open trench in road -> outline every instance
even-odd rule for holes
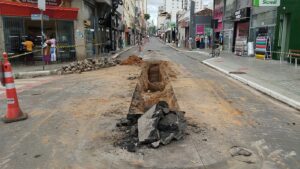
[[[140,75],[137,82],[136,88],[133,94],[132,100],[127,117],[128,120],[136,121],[140,117],[145,114],[145,112],[160,101],[166,101],[168,104],[170,109],[176,111],[180,111],[180,107],[171,82],[176,77],[176,73],[172,70],[170,62],[164,61],[145,61]],[[229,168],[230,165],[234,166],[243,166],[240,168],[251,168],[255,167],[260,164],[257,154],[249,149],[243,147],[237,146],[230,147],[226,147],[229,149],[224,150],[224,157],[229,155],[230,158],[227,159],[219,157],[221,160],[215,163],[209,164],[209,166],[218,168],[217,166],[227,165],[228,160],[231,163],[228,167]],[[198,152],[194,154],[194,158],[199,157],[199,165],[205,165],[202,160],[202,156],[204,155],[200,155],[196,146],[200,142],[196,141],[199,137],[203,139],[200,143],[204,142],[208,140],[201,137],[206,137],[208,129],[199,124],[195,124],[189,120],[186,120],[187,126],[185,132],[189,133],[190,137],[185,137],[188,141],[192,143],[190,148],[188,151]],[[121,139],[125,142],[118,143],[121,147],[126,149],[131,152],[135,152],[136,150],[134,146],[131,146],[139,143],[135,141],[131,142],[135,137],[128,136]],[[131,133],[133,128],[127,129]],[[212,143],[215,141],[209,141]],[[153,146],[151,147],[158,148]]]
[[[166,101],[169,105],[170,109],[173,110],[178,111],[179,109],[178,103],[171,84],[169,76],[175,76],[170,69],[167,61],[148,61],[150,62],[145,62],[134,93],[132,98],[131,107],[130,105],[128,116],[132,116],[141,115],[155,104],[156,104],[160,101]]]

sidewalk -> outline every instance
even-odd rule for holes
[[[209,56],[209,53],[211,53],[211,49],[206,48],[204,49],[194,49],[190,50],[186,48],[180,48],[176,47],[176,44],[174,43],[167,43],[167,45],[176,50],[180,52],[188,52],[201,54],[207,56]]]
[[[299,110],[300,110],[300,68],[295,68],[294,64],[291,64],[274,60],[259,60],[252,57],[245,57],[235,56],[234,54],[222,53],[221,57],[208,59],[202,62],[203,63],[220,71],[235,79],[240,81],[264,93],[289,105]]]
[[[65,62],[61,63],[56,63],[49,65],[43,65],[42,63],[35,65],[12,65],[14,76],[16,78],[31,78],[35,77],[52,75],[56,74],[58,69],[59,69],[63,66],[68,64],[71,62]],[[116,51],[109,56],[116,59],[120,54],[129,50],[135,46],[131,46],[129,47],[123,48],[122,50]]]

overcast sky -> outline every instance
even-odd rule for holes
[[[157,20],[158,10],[158,6],[161,6],[163,4],[163,0],[148,0],[148,14],[149,12],[151,19],[150,17],[150,22],[152,22],[152,19],[153,21],[156,26]],[[204,4],[208,4],[210,2],[214,0],[203,0]]]

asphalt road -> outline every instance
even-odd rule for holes
[[[179,52],[165,45],[160,41],[155,38],[151,38],[151,43],[146,45],[145,51],[154,51],[158,55],[165,57],[176,63],[183,68],[187,75],[182,78],[190,78],[195,84],[190,86],[200,89],[198,90],[191,90],[191,94],[187,94],[189,87],[183,90],[181,89],[176,92],[178,100],[188,100],[184,103],[192,105],[196,104],[199,106],[193,110],[200,111],[198,107],[206,108],[205,104],[214,107],[226,108],[222,112],[231,111],[232,109],[237,110],[238,114],[233,120],[228,120],[229,115],[224,114],[219,122],[210,121],[209,118],[217,118],[223,114],[213,116],[212,114],[218,112],[206,111],[211,115],[205,115],[195,114],[208,120],[199,120],[205,123],[209,123],[215,127],[220,128],[225,136],[223,144],[227,144],[233,146],[244,146],[257,152],[262,160],[261,166],[267,168],[290,168],[297,169],[300,165],[300,112],[282,103],[256,91],[255,90],[236,81],[212,69],[201,63],[201,62],[209,57],[197,53],[189,52]],[[202,160],[204,164],[208,166],[212,163],[217,163],[218,160],[212,161],[210,157],[203,155]],[[222,106],[212,104],[201,96],[210,97],[214,97],[218,98],[216,102]],[[200,154],[210,154],[211,149],[206,150],[205,146],[200,150]],[[201,91],[206,93],[208,89],[212,93],[205,95],[201,95]],[[218,144],[216,140],[212,140],[211,144]],[[215,136],[214,139],[220,139],[221,136]],[[198,100],[192,103],[191,100]],[[226,121],[230,124],[225,125]],[[217,156],[212,153],[211,156]],[[231,148],[229,146],[224,148]],[[205,163],[205,157],[207,160]]]
[[[238,169],[299,169],[300,163],[300,117],[299,112],[248,87],[202,64],[201,61],[208,57],[190,52],[179,52],[163,44],[158,39],[152,38],[141,54],[136,47],[122,54],[119,58],[123,59],[133,54],[139,55],[147,59],[160,59],[172,61],[177,66],[179,74],[172,84],[180,108],[185,111],[188,122],[201,127],[201,131],[189,132],[185,139],[157,149],[143,149],[137,153],[131,153],[114,146],[113,142],[119,137],[115,125],[118,119],[126,116],[130,104],[136,81],[128,81],[127,77],[139,74],[140,68],[132,66],[121,66],[80,74],[54,77],[52,81],[36,85],[32,88],[25,88],[19,93],[21,108],[31,116],[28,120],[16,123],[8,124],[0,123],[0,169],[63,168],[161,168]],[[235,146],[240,146],[252,152],[252,156],[231,156],[230,149]],[[5,112],[5,100],[1,99],[0,111]]]

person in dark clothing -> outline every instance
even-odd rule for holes
[[[198,34],[195,39],[197,49],[198,48],[200,48],[200,38]]]
[[[109,53],[111,49],[111,42],[109,38],[107,38],[107,41],[105,43],[105,49],[106,53]]]

